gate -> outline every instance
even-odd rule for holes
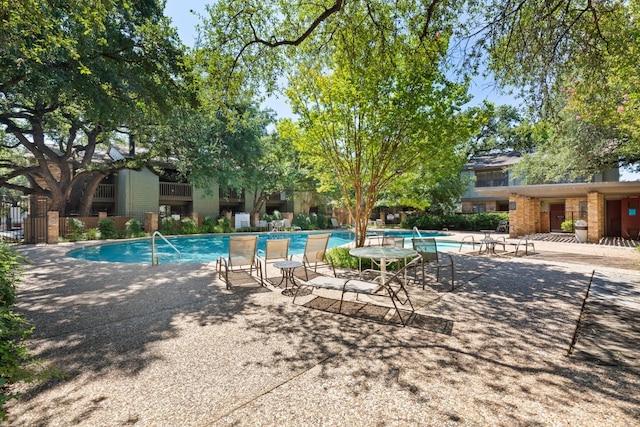
[[[38,196],[32,196],[29,200],[29,213],[24,222],[24,243],[32,244],[43,243],[48,243],[48,219],[47,215],[48,209],[48,200],[46,197]]]
[[[29,210],[29,198],[14,198],[4,195],[0,204],[0,241],[11,243],[20,243],[24,240],[25,223]]]

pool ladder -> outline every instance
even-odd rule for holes
[[[418,238],[422,238],[423,237],[420,232],[420,230],[416,227],[418,226],[414,226],[412,230],[413,234],[413,238],[415,238],[417,236]]]
[[[155,252],[155,237],[158,236],[178,254],[179,258],[181,258],[181,254],[179,250],[164,237],[159,231],[155,231],[152,235],[151,244],[151,259],[152,265],[156,265],[159,264],[159,257],[160,256],[156,257]]]

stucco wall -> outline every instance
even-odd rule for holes
[[[193,189],[193,200],[192,204],[193,208],[193,213],[197,214],[202,217],[208,217],[208,216],[216,218],[219,214],[220,209],[219,198],[213,195],[218,195],[219,187],[217,184],[211,184],[211,194],[207,195],[205,189]]]

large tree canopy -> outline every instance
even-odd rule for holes
[[[95,162],[96,151],[101,143],[105,152],[118,131],[136,137],[169,110],[178,94],[178,78],[182,72],[181,46],[174,31],[163,14],[163,3],[157,0],[81,1],[38,1],[24,0],[15,3],[15,9],[2,8],[12,16],[0,21],[0,125],[5,134],[2,140],[3,146],[21,152],[25,157],[4,158],[1,166],[6,172],[0,179],[0,185],[20,190],[27,194],[42,194],[51,198],[50,208],[61,212],[74,211],[85,215],[96,187],[106,175],[120,168],[140,165],[139,161]],[[29,181],[28,188],[13,179],[24,175]]]
[[[356,224],[359,245],[363,245],[369,217],[381,192],[397,186],[411,185],[407,177],[416,177],[422,168],[432,173],[419,175],[434,181],[456,155],[455,149],[472,133],[473,121],[460,112],[460,106],[468,101],[466,86],[447,81],[440,67],[447,50],[447,35],[443,33],[426,40],[401,30],[409,24],[406,15],[394,14],[394,9],[384,2],[366,8],[358,2],[351,2],[342,9],[344,22],[332,32],[333,43],[324,58],[313,55],[325,40],[310,38],[301,46],[298,67],[291,77],[288,93],[295,113],[299,115],[298,130],[291,133],[302,158],[324,186],[338,186]],[[433,20],[448,19],[439,13]],[[385,31],[393,27],[398,31]]]
[[[225,70],[215,82],[222,88],[245,89],[252,83],[270,89],[287,66],[297,60],[296,51],[310,39],[314,39],[316,49],[308,54],[323,56],[334,43],[334,35],[341,26],[348,24],[348,10],[358,8],[363,13],[374,13],[381,4],[388,5],[392,21],[405,23],[401,31],[423,41],[453,31],[457,46],[473,47],[463,50],[463,62],[472,67],[457,70],[458,75],[475,71],[482,60],[488,58],[487,67],[502,86],[521,91],[534,119],[551,120],[545,126],[564,127],[566,118],[580,116],[586,123],[614,136],[609,145],[618,147],[597,160],[599,164],[620,160],[624,164],[636,162],[640,157],[636,104],[638,100],[638,67],[640,51],[637,47],[639,2],[610,0],[598,1],[559,0],[542,2],[535,0],[504,0],[455,2],[443,0],[386,2],[379,0],[327,0],[315,2],[247,0],[243,2],[218,2],[212,10],[211,20],[215,63]],[[390,37],[399,30],[397,25],[385,26],[381,24],[377,29]],[[547,141],[552,145],[562,145],[566,152],[580,148],[568,146],[569,139]],[[438,19],[444,15],[455,16],[455,20]]]

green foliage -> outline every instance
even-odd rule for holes
[[[310,218],[303,214],[296,214],[293,219],[292,222],[292,226],[298,227],[302,230],[307,230],[311,229],[311,223]]]
[[[46,193],[51,201],[50,208],[65,216],[65,210],[76,210],[81,217],[89,214],[92,192],[83,193],[87,185],[93,185],[113,171],[122,169],[125,164],[137,167],[145,160],[143,155],[118,161],[93,163],[94,154],[119,138],[119,130],[126,128],[128,134],[137,136],[137,145],[155,146],[155,128],[163,123],[174,105],[179,105],[183,96],[190,93],[185,84],[189,80],[185,74],[182,46],[168,19],[163,15],[164,3],[159,1],[83,1],[47,2],[32,0],[11,1],[11,9],[2,3],[0,25],[0,77],[2,95],[0,102],[2,145],[16,153],[32,152],[33,162],[26,162],[17,155],[2,163],[8,172],[0,175],[0,186],[7,185],[11,177],[47,177],[45,188],[12,183],[13,188]],[[57,166],[59,173],[51,175],[51,166]],[[150,150],[144,155],[153,156],[154,152]]]
[[[69,227],[71,232],[70,231],[69,240],[74,241],[82,240],[83,238],[85,224],[82,221],[72,217],[69,217],[67,221]]]
[[[213,217],[209,216],[204,218],[201,230],[204,233],[212,233],[216,232],[215,228],[217,224],[217,220]]]
[[[119,237],[115,227],[115,221],[108,219],[104,219],[99,221],[98,227],[100,234],[101,239],[113,239]]]
[[[574,232],[575,230],[575,220],[566,220],[561,223],[561,229],[566,232]]]
[[[0,379],[0,419],[6,419],[5,404],[8,400],[18,398],[19,394],[7,394],[7,386],[14,383],[25,381],[29,382],[36,381],[43,381],[54,375],[60,375],[53,369],[46,369],[41,366],[41,362],[32,358],[27,348],[24,344],[24,340],[33,332],[33,327],[22,314],[15,313],[13,309],[16,286],[20,282],[21,266],[29,260],[12,251],[10,247],[5,244],[0,244]]]
[[[409,216],[402,222],[401,227],[410,229],[414,227],[424,230],[440,230],[445,228],[453,230],[458,230],[477,231],[483,229],[496,229],[500,221],[508,221],[509,218],[508,213],[479,213],[475,214],[439,215],[428,214]]]
[[[139,237],[143,235],[141,223],[137,219],[133,218],[131,219],[125,223],[125,229],[127,238],[128,237]]]
[[[183,218],[180,222],[180,230],[182,234],[197,234],[199,231],[196,221],[195,221],[191,218]]]
[[[92,228],[86,231],[86,238],[89,240],[96,240],[100,238],[100,233],[98,229],[96,228]]]
[[[343,247],[335,247],[328,250],[326,256],[330,263],[336,267],[354,269],[358,269],[359,265],[358,258],[353,256],[349,254],[349,248]],[[362,268],[367,269],[371,268],[371,259],[362,258]]]
[[[159,230],[163,235],[174,235],[181,234],[180,221],[175,219],[171,217],[166,217],[161,219],[160,223]]]
[[[309,216],[310,222],[310,228],[314,230],[327,229],[329,220],[328,219],[325,215],[321,214],[312,214]]]
[[[218,223],[216,227],[215,228],[215,232],[220,233],[228,233],[233,231],[233,228],[231,227],[231,223],[230,219],[225,216],[219,219],[218,218]]]

